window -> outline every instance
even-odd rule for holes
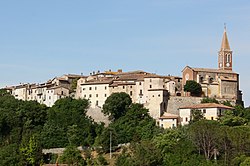
[[[150,88],[152,88],[152,85],[150,85]]]
[[[96,94],[96,97],[98,97],[98,94]]]
[[[125,86],[123,86],[123,89],[125,89]]]
[[[91,96],[93,95],[89,94],[89,98],[93,97]]]
[[[152,79],[150,79],[150,82],[152,82]]]
[[[211,116],[211,120],[214,120],[213,116],[212,118]]]
[[[95,90],[97,90],[97,87],[95,87]]]
[[[132,91],[130,91],[130,96],[132,96]]]
[[[64,94],[62,90],[61,93],[62,96]]]
[[[83,88],[83,92],[85,89],[86,88]]]
[[[96,106],[98,106],[98,99],[96,102]]]
[[[139,82],[139,85],[141,85],[141,82]]]
[[[106,85],[105,87],[105,91],[107,89]]]
[[[160,97],[160,94],[158,94],[158,97]]]
[[[89,90],[92,90],[92,87],[89,87]]]
[[[51,96],[49,96],[49,99],[51,99]]]
[[[162,129],[163,128],[163,124],[161,124]]]
[[[142,90],[140,90],[140,94],[142,95]]]
[[[230,54],[228,54],[226,55],[227,61],[228,62],[230,62],[231,56],[230,58]]]
[[[85,93],[84,98],[86,98],[86,94]]]
[[[107,94],[104,94],[104,97],[107,97]]]
[[[219,116],[223,115],[222,114],[222,110],[220,108],[219,110]]]
[[[206,113],[206,109],[203,109],[203,113],[205,114]]]
[[[200,81],[202,84],[203,80],[203,77],[200,77]]]
[[[129,87],[132,88],[132,86]]]
[[[188,119],[187,116],[185,120],[186,120],[187,123]]]

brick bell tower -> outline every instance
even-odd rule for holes
[[[232,52],[230,48],[227,35],[226,30],[226,26],[224,26],[224,31],[222,41],[221,48],[219,52],[218,53],[218,65],[219,69],[224,70],[232,70]]]

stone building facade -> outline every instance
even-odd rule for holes
[[[108,71],[102,73],[98,72],[87,77],[79,79],[78,81],[76,93],[76,98],[84,98],[89,100],[91,104],[89,107],[99,109],[97,108],[102,108],[103,105],[108,96],[109,96],[113,93],[120,92],[124,92],[130,95],[133,102],[136,103],[144,104],[145,107],[149,109],[149,112],[152,117],[158,120],[159,117],[166,111],[167,107],[167,103],[169,95],[177,95],[181,93],[181,78],[172,76],[161,76],[154,74],[142,71],[122,72],[122,70],[118,70],[117,72]]]
[[[57,77],[44,83],[36,84],[21,84],[17,86],[12,86],[5,89],[8,89],[15,98],[21,100],[36,101],[41,104],[44,104],[49,107],[53,106],[56,101],[61,98],[69,97],[70,96],[70,92],[71,84],[74,79],[78,79],[82,77],[83,76],[77,75],[64,75],[61,77]]]
[[[228,39],[226,29],[224,31],[221,47],[219,52],[218,53],[218,69],[202,68],[195,68],[187,66],[183,69],[182,74],[183,78],[182,81],[182,85],[184,86],[188,80],[193,80],[200,84],[202,87],[202,92],[203,92],[202,96],[207,97],[215,98],[219,99],[223,99],[235,102],[235,103],[239,103],[242,101],[242,97],[241,92],[239,89],[239,74],[233,71],[232,69],[233,69],[232,65],[233,63],[232,52],[230,48]],[[182,94],[185,96],[187,95],[183,90]]]

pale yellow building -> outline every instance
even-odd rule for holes
[[[168,128],[176,128],[178,126],[179,120],[180,119],[178,115],[173,114],[169,113],[164,113],[159,119],[159,126],[165,129]]]
[[[234,108],[226,106],[221,104],[211,103],[203,103],[201,104],[192,105],[181,107],[180,106],[179,111],[180,121],[181,125],[184,125],[189,124],[189,123],[191,119],[192,114],[191,113],[192,110],[200,110],[203,115],[205,119],[212,120],[216,120],[220,117],[224,115],[225,110],[231,110]]]

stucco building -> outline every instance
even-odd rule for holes
[[[69,97],[70,95],[71,87],[73,80],[80,78],[84,76],[79,75],[75,75],[67,74],[69,75],[64,75],[61,77],[55,77],[55,78],[44,83],[36,84],[21,84],[17,86],[13,86],[7,88],[16,99],[22,100],[26,100],[31,101],[29,100],[37,101],[38,103],[47,105],[49,107],[53,106],[56,101],[61,98]]]
[[[177,95],[181,93],[181,78],[172,76],[162,76],[155,74],[142,71],[122,72],[122,70],[116,71],[118,72],[108,71],[101,73],[100,72],[92,73],[88,77],[79,79],[78,81],[76,93],[76,98],[84,98],[89,100],[91,104],[91,108],[101,109],[107,98],[109,96],[113,93],[120,92],[124,92],[130,95],[133,102],[142,104],[149,109],[149,112],[152,117],[158,120],[159,117],[166,111],[168,98],[169,95]]]
[[[190,121],[192,117],[192,110],[200,110],[203,115],[205,119],[212,120],[216,120],[220,117],[224,115],[225,110],[231,110],[234,108],[226,106],[221,104],[211,103],[203,103],[201,104],[192,105],[188,106],[180,107],[179,110],[180,120],[180,124],[183,125],[189,124]]]

